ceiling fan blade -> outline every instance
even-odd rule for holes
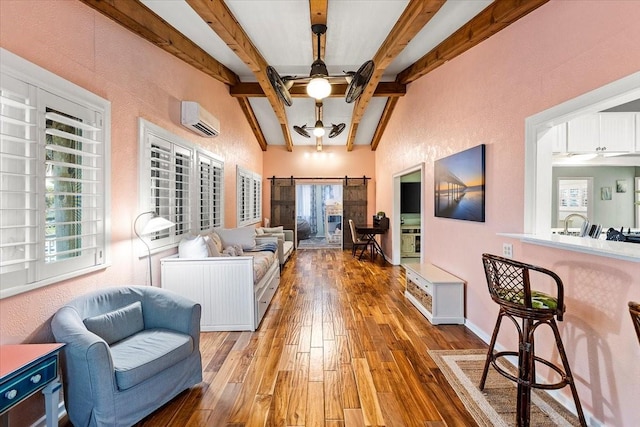
[[[288,89],[286,85],[273,66],[268,66],[266,72],[269,80],[273,88],[276,92],[281,100],[288,106],[292,106],[292,99]]]
[[[294,125],[293,128],[297,133],[307,138],[310,138],[310,134],[305,130],[306,126],[306,124],[302,127]]]
[[[360,96],[364,90],[371,78],[375,69],[374,61],[370,60],[364,63],[353,76],[351,81],[346,92],[345,99],[347,103],[351,103],[357,100]]]
[[[332,124],[331,130],[328,136],[329,138],[333,138],[337,136],[342,133],[342,132],[346,127],[345,123],[340,123],[338,124]]]

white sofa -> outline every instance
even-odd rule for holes
[[[178,254],[165,258],[161,260],[161,286],[197,302],[202,306],[201,331],[256,331],[279,285],[280,275],[277,238],[265,236],[259,239],[258,245],[269,246],[268,250],[250,251],[245,247],[254,246],[247,241],[256,242],[254,228],[242,228],[237,229],[217,229],[207,235],[221,234],[223,242],[225,234],[243,234],[244,245],[243,254],[239,256],[212,255],[202,248],[202,241],[192,244],[199,250],[192,253],[182,250],[182,242]],[[230,249],[229,241],[224,241],[223,246],[227,245],[222,252]]]
[[[281,226],[277,227],[256,227],[256,237],[257,241],[265,237],[276,237],[278,240],[278,257],[281,266],[285,264],[295,248],[294,241],[294,234],[293,230],[286,230]]]

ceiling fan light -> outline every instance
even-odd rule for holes
[[[311,79],[307,86],[307,94],[311,97],[317,99],[323,99],[327,97],[331,94],[331,86],[327,79],[323,77],[316,77]]]
[[[325,132],[324,126],[322,122],[323,121],[317,120],[319,121],[316,121],[313,131],[313,133],[316,137],[320,137],[324,136]]]

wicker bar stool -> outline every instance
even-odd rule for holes
[[[629,301],[628,304],[629,310],[635,330],[640,344],[640,303],[632,301]]]
[[[571,390],[580,424],[586,427],[586,423],[573,378],[555,319],[561,321],[565,309],[563,298],[563,284],[560,278],[550,270],[489,254],[483,254],[482,258],[488,286],[492,299],[501,307],[492,336],[479,388],[484,389],[490,364],[502,375],[517,383],[517,399],[516,406],[517,426],[529,426],[531,395],[531,388],[550,390],[559,389],[569,384]],[[562,361],[562,367],[555,365],[549,361],[535,355],[534,348],[534,333],[538,327],[544,323],[552,329],[559,355]],[[515,324],[519,337],[519,351],[511,351],[493,352],[503,317],[507,317]],[[549,276],[555,281],[557,288],[556,297],[532,290],[530,282],[530,270]],[[560,376],[560,381],[552,384],[536,382],[535,373],[536,363],[544,364]],[[518,377],[514,376],[498,365],[497,360],[509,356],[518,356]]]

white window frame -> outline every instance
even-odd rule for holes
[[[28,132],[32,152],[26,162],[34,162],[37,166],[25,169],[24,179],[30,183],[23,188],[23,200],[30,200],[24,224],[25,242],[2,242],[2,251],[23,250],[25,254],[23,262],[3,262],[0,256],[0,299],[107,268],[110,264],[110,150],[111,107],[110,102],[0,47],[0,87],[9,87],[17,82],[29,87],[25,117],[33,130]],[[47,241],[46,236],[47,225],[45,196],[46,192],[46,169],[47,135],[57,131],[46,130],[47,120],[59,121],[50,114],[45,118],[48,107],[71,117],[58,116],[79,133],[55,136],[67,140],[80,140],[69,153],[80,162],[76,165],[87,170],[78,178],[49,178],[55,180],[75,179],[78,184],[73,196],[83,199],[80,208],[75,208],[80,214],[76,223],[80,229],[79,234],[72,238],[81,245],[70,251],[76,254],[68,258],[50,257],[45,262]],[[13,155],[5,151],[11,146],[19,147],[10,141],[11,136],[3,134],[0,150],[4,166],[13,164]],[[8,91],[1,101],[8,114],[16,106]],[[2,169],[0,176],[4,183],[10,182],[12,173]],[[70,149],[51,144],[49,152]],[[3,200],[12,200],[10,193],[16,194],[15,187],[5,194]],[[50,245],[66,239],[53,235]],[[3,184],[0,191],[8,190],[8,186]],[[15,231],[19,229],[15,224],[11,227]],[[12,119],[4,118],[5,124]],[[49,225],[56,223],[49,219]]]
[[[155,211],[161,216],[177,224],[178,207],[175,183],[175,162],[171,164],[167,170],[169,177],[169,192],[164,197],[156,198],[152,197],[152,186],[151,153],[152,145],[163,147],[173,160],[180,153],[190,159],[190,165],[188,177],[186,182],[188,205],[189,214],[181,221],[182,229],[176,226],[151,236],[143,236],[149,245],[151,252],[155,253],[176,247],[182,238],[190,234],[194,234],[224,224],[224,162],[222,158],[213,154],[193,143],[176,135],[161,127],[142,118],[139,118],[139,212]],[[217,169],[220,181],[217,188],[215,185],[208,187],[206,197],[203,197],[201,182],[201,162]],[[207,212],[212,213],[211,226],[203,226],[202,217]],[[147,256],[147,251],[142,251],[139,256]],[[217,198],[217,204],[213,205],[213,198]],[[144,224],[140,223],[137,228],[142,228]],[[209,202],[203,205],[203,198]],[[150,218],[140,218],[146,220]]]
[[[236,167],[237,212],[237,227],[244,226],[260,223],[262,219],[262,176],[256,173],[238,166]]]

